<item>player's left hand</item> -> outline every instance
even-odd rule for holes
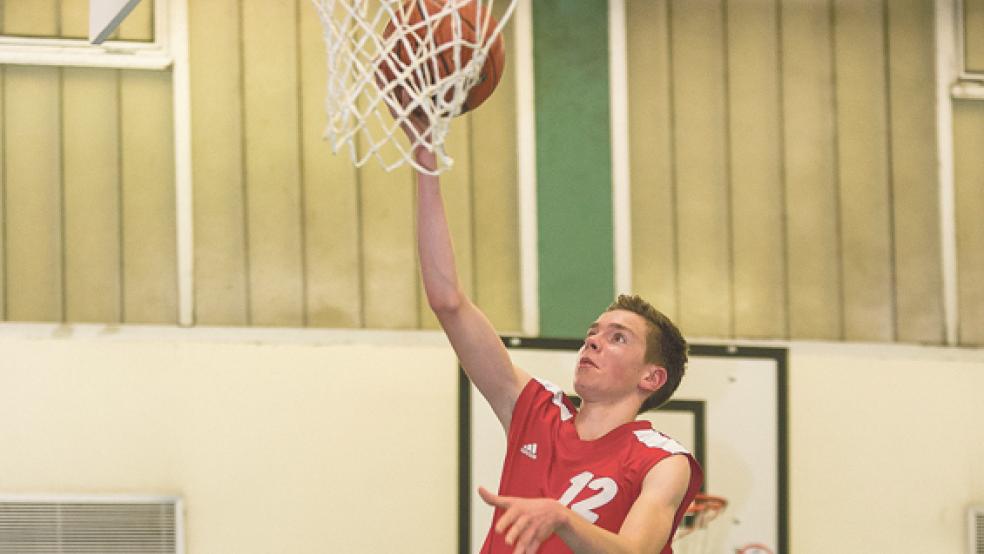
[[[542,542],[546,540],[566,521],[569,512],[556,500],[544,498],[522,498],[497,495],[479,486],[479,493],[483,500],[491,506],[502,509],[504,513],[495,526],[495,531],[500,534],[505,533],[505,542],[514,548],[514,554],[535,554]]]

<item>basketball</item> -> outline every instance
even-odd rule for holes
[[[398,42],[379,64],[381,80],[387,82],[394,81],[397,71],[410,65],[423,55],[427,56],[420,64],[421,70],[411,72],[412,86],[418,91],[441,80],[455,71],[454,16],[445,7],[448,0],[407,0],[386,27],[383,34],[384,41],[388,40],[398,28],[406,30],[405,39]],[[501,34],[497,34],[493,42],[488,45],[488,54],[479,75],[478,82],[470,89],[458,115],[466,113],[478,107],[491,95],[500,80],[505,62],[504,44]],[[477,45],[477,24],[485,28],[488,36],[499,24],[485,9],[480,16],[476,3],[472,1],[457,9],[461,22],[461,34],[460,63],[462,68],[471,61],[473,45]],[[445,100],[450,101],[453,96],[453,89],[445,92]],[[433,48],[429,48],[432,33]]]

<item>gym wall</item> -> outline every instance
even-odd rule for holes
[[[454,552],[456,543],[456,375],[453,354],[437,333],[421,293],[413,253],[413,193],[410,173],[352,168],[345,153],[333,157],[322,140],[324,53],[317,19],[308,1],[214,0],[189,2],[195,240],[195,329],[178,331],[171,74],[151,71],[0,66],[0,451],[0,492],[173,493],[186,498],[189,552]],[[959,342],[963,349],[911,345],[944,343],[933,60],[933,2],[629,0],[627,16],[632,203],[632,280],[636,289],[680,321],[688,335],[719,339],[777,339],[790,346],[790,532],[793,552],[963,552],[965,507],[984,500],[982,409],[976,395],[984,383],[984,249],[983,103],[969,99],[954,102]],[[481,109],[455,123],[450,147],[456,162],[445,187],[463,283],[502,332],[519,331],[522,321],[516,151],[515,40],[507,33],[510,57],[501,88]],[[612,184],[575,177],[554,184],[571,205],[541,204],[539,230],[558,238],[538,251],[542,286],[595,273],[575,300],[588,311],[600,309],[615,292],[609,263],[616,220],[610,205],[593,204]],[[537,64],[582,58],[606,66],[598,45],[608,3],[595,0],[536,0],[533,29]],[[3,2],[3,32],[54,36],[84,34],[79,1]],[[603,88],[551,90],[540,66],[535,102],[540,132],[578,134],[579,119],[561,109],[565,98],[589,98],[595,133],[609,107]],[[540,294],[544,335],[578,336],[587,322],[568,313],[570,297]],[[538,179],[545,183],[564,158],[558,143],[542,140]],[[137,11],[124,24],[130,38],[148,37],[149,15]],[[574,224],[597,233],[589,252],[580,241],[562,241]],[[550,32],[552,20],[576,36],[580,25],[593,28],[585,45]],[[610,145],[599,141],[584,163],[604,163]],[[570,209],[593,215],[575,220]]]
[[[186,553],[293,553],[453,552],[456,544],[457,460],[457,378],[453,353],[438,333],[329,335],[324,332],[259,333],[244,341],[244,332],[202,334],[166,329],[143,333],[82,326],[61,334],[38,328],[34,334],[22,326],[17,336],[0,332],[0,493],[155,494],[180,496],[185,503]]]
[[[691,335],[719,338],[813,339],[941,344],[945,340],[936,143],[933,1],[896,2],[630,2],[626,4],[631,211],[631,288],[653,299]],[[189,3],[194,231],[194,322],[201,325],[434,329],[420,290],[413,254],[413,193],[409,171],[385,173],[372,164],[356,171],[344,152],[334,157],[322,140],[324,53],[318,20],[309,3],[221,0]],[[169,72],[3,66],[3,208],[0,317],[7,321],[173,323],[177,321],[173,143]],[[573,336],[614,295],[611,188],[608,109],[607,2],[543,0],[532,10],[537,146],[540,335]],[[457,121],[449,146],[458,164],[444,179],[463,283],[502,331],[522,331],[516,141],[515,25],[507,29],[508,67],[500,89],[482,109]],[[984,345],[981,213],[984,201],[975,146],[983,133],[980,101],[960,100],[953,109],[959,345]],[[84,26],[84,11],[67,2],[29,10],[5,3],[2,25],[11,34],[76,36]],[[149,1],[126,21],[128,38],[146,38],[151,29]],[[979,64],[979,43],[969,41],[969,60]]]
[[[0,325],[0,493],[175,494],[186,501],[187,552],[291,553],[364,552],[452,553],[457,551],[457,399],[458,376],[454,356],[441,335],[433,332],[115,329],[97,326]],[[984,352],[896,345],[803,343],[789,344],[789,525],[791,552],[893,552],[901,554],[964,552],[966,507],[984,499],[984,479],[978,462],[984,454],[983,407],[976,394],[984,388]]]

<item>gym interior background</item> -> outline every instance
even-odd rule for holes
[[[456,121],[448,144],[456,165],[443,178],[464,286],[503,333],[577,338],[617,291],[628,287],[653,301],[696,343],[782,346],[789,348],[788,449],[790,551],[801,552],[964,552],[967,507],[984,503],[984,402],[984,160],[984,103],[968,83],[957,92],[942,53],[956,52],[963,74],[984,74],[984,1],[881,0],[627,0],[617,21],[600,0],[537,0],[527,9],[528,28],[509,23],[507,68],[498,90],[482,108]],[[121,27],[119,39],[162,42],[160,15],[181,7],[187,25],[167,27],[169,46],[188,55],[162,69],[73,66],[6,62],[0,69],[0,192],[0,493],[171,493],[185,499],[188,552],[453,552],[457,547],[457,364],[422,296],[414,254],[412,174],[353,165],[322,142],[325,64],[320,22],[307,0],[144,0]],[[10,37],[85,37],[85,1],[6,1],[0,31]],[[523,184],[519,139],[524,124],[534,130],[535,177]],[[190,185],[193,201],[182,209],[176,185]],[[529,51],[517,52],[517,29],[528,29]],[[531,72],[517,74],[518,55],[527,55]],[[939,14],[962,14],[962,26]]]

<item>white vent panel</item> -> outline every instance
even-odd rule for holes
[[[984,506],[972,506],[968,512],[968,532],[969,536],[968,545],[968,550],[969,554],[984,554]]]
[[[90,553],[181,554],[181,501],[175,498],[145,497],[9,497],[0,496],[0,553],[57,553],[61,554]]]

